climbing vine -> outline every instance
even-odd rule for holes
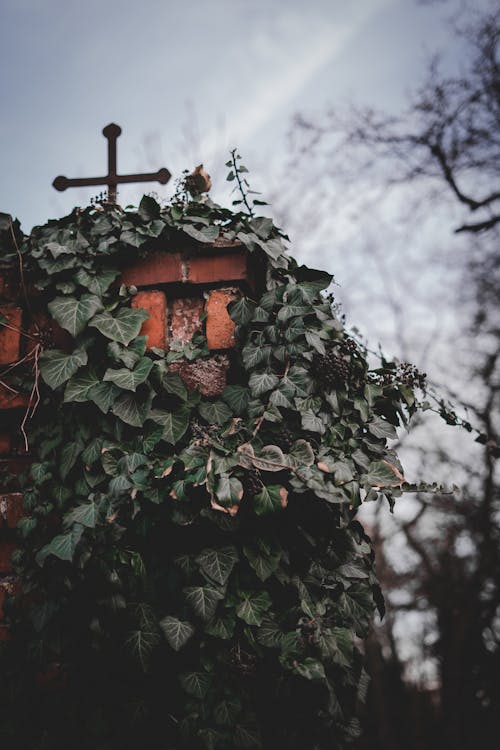
[[[21,257],[26,278],[43,296],[53,319],[73,338],[69,349],[56,349],[48,334],[36,340],[36,367],[22,375],[26,391],[37,394],[37,410],[28,426],[30,449],[37,456],[23,487],[25,516],[18,525],[24,542],[13,558],[24,592],[9,604],[14,639],[4,651],[5,692],[11,696],[8,727],[22,747],[88,747],[201,748],[339,748],[358,735],[357,710],[368,686],[359,642],[368,635],[375,609],[384,612],[370,541],[355,514],[363,501],[390,501],[409,488],[390,442],[420,406],[426,380],[413,368],[383,359],[370,368],[366,350],[346,332],[327,291],[333,277],[297,264],[285,251],[286,236],[268,218],[223,208],[208,200],[187,200],[178,194],[167,207],[146,196],[136,211],[105,204],[76,210],[67,217],[35,228],[30,235],[0,235],[13,261]],[[130,306],[136,289],[118,284],[121,268],[154,250],[194,240],[202,247],[220,237],[237,240],[265,263],[266,277],[261,293],[241,296],[229,306],[237,337],[228,385],[220,397],[208,398],[189,390],[169,365],[179,357],[204,358],[209,352],[201,335],[188,347],[146,351],[146,338],[139,333],[148,313]],[[43,703],[32,702],[30,721],[24,721],[25,696],[33,693],[33,676],[51,684]]]

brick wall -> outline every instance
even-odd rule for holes
[[[199,388],[203,396],[214,397],[220,395],[226,385],[231,362],[231,350],[234,346],[234,325],[227,311],[227,304],[237,297],[240,291],[254,288],[258,274],[245,249],[238,243],[219,240],[209,246],[193,244],[178,251],[174,248],[163,248],[124,270],[119,282],[138,287],[132,302],[132,307],[145,309],[150,315],[140,332],[148,337],[147,347],[168,350],[173,342],[189,342],[197,332],[205,333],[210,353],[208,357],[191,361],[181,359],[171,364],[170,369],[180,374],[189,389]],[[22,497],[19,477],[29,469],[30,457],[26,451],[20,427],[30,403],[30,394],[20,393],[15,382],[19,368],[30,366],[29,354],[38,343],[46,347],[71,349],[71,337],[49,317],[43,296],[32,294],[27,301],[21,292],[15,268],[0,267],[0,314],[5,325],[0,326],[0,641],[8,638],[7,620],[4,611],[4,601],[15,585],[11,572],[10,557],[15,547],[17,523],[22,514]]]

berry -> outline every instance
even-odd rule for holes
[[[335,388],[340,387],[348,381],[350,376],[350,366],[348,362],[344,357],[337,354],[331,349],[323,356],[315,355],[313,361],[313,371],[317,379],[325,390],[331,390]]]

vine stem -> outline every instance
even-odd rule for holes
[[[233,149],[231,152],[233,167],[238,186],[239,191],[242,197],[243,202],[250,216],[253,217],[254,215],[253,210],[248,203],[247,196],[245,192],[244,187],[239,174],[238,167],[236,161],[236,149]]]

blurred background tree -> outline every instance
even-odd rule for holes
[[[355,292],[339,294],[349,312],[368,305],[381,322],[380,337],[393,339],[395,348],[429,371],[430,377],[485,438],[474,444],[474,434],[459,434],[449,443],[431,418],[421,425],[418,439],[407,445],[407,460],[412,472],[439,475],[461,486],[458,493],[436,497],[418,495],[392,516],[378,513],[365,519],[378,549],[378,566],[387,600],[387,616],[376,630],[366,653],[372,680],[363,749],[407,747],[416,750],[446,746],[465,750],[475,745],[487,747],[500,728],[500,485],[496,461],[500,411],[500,252],[500,12],[498,8],[483,13],[468,9],[452,21],[453,38],[464,50],[460,70],[448,70],[438,54],[429,60],[426,77],[411,95],[408,110],[399,116],[361,107],[329,111],[323,116],[297,115],[291,132],[289,165],[273,201],[282,223],[303,246],[335,244],[335,227],[352,225],[352,241],[332,262]],[[291,215],[288,206],[302,206],[302,216]],[[369,243],[356,232],[360,221]],[[456,415],[450,409],[447,419],[453,424]],[[419,326],[419,309],[426,324]],[[433,313],[436,325],[428,327]]]

